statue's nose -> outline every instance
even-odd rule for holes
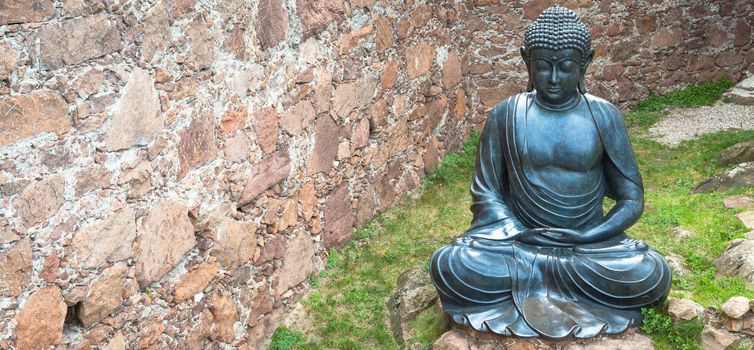
[[[549,81],[551,84],[555,84],[559,82],[558,71],[556,66],[554,66],[549,77]]]

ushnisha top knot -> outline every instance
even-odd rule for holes
[[[555,6],[547,9],[542,12],[536,21],[526,28],[524,36],[524,49],[529,56],[532,49],[539,48],[543,48],[552,50],[573,49],[578,50],[581,54],[581,65],[585,68],[591,48],[591,36],[588,28],[583,24],[572,10],[559,6]]]

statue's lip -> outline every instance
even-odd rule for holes
[[[558,92],[562,89],[558,88],[548,88],[547,90],[550,92]]]

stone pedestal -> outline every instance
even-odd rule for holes
[[[454,326],[454,328],[446,333],[433,344],[432,350],[520,350],[553,350],[557,349],[570,350],[650,350],[654,349],[651,338],[638,332],[634,327],[621,335],[611,336],[604,336],[588,339],[569,339],[554,341],[537,338],[527,338],[500,336],[493,334],[476,332],[466,327]]]

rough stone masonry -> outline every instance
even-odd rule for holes
[[[182,348],[256,348],[272,333],[282,315],[307,290],[309,277],[323,268],[327,249],[345,246],[355,229],[414,189],[445,153],[457,150],[471,131],[481,126],[487,113],[498,101],[525,88],[525,68],[518,55],[523,27],[552,1],[353,0],[0,0],[0,294],[0,348],[30,349],[58,345],[65,349]],[[725,75],[738,79],[754,71],[751,26],[754,20],[752,1],[695,2],[650,0],[613,1],[570,0],[553,2],[576,9],[593,30],[597,58],[589,75],[601,82],[587,86],[624,107],[652,92],[663,92]]]

